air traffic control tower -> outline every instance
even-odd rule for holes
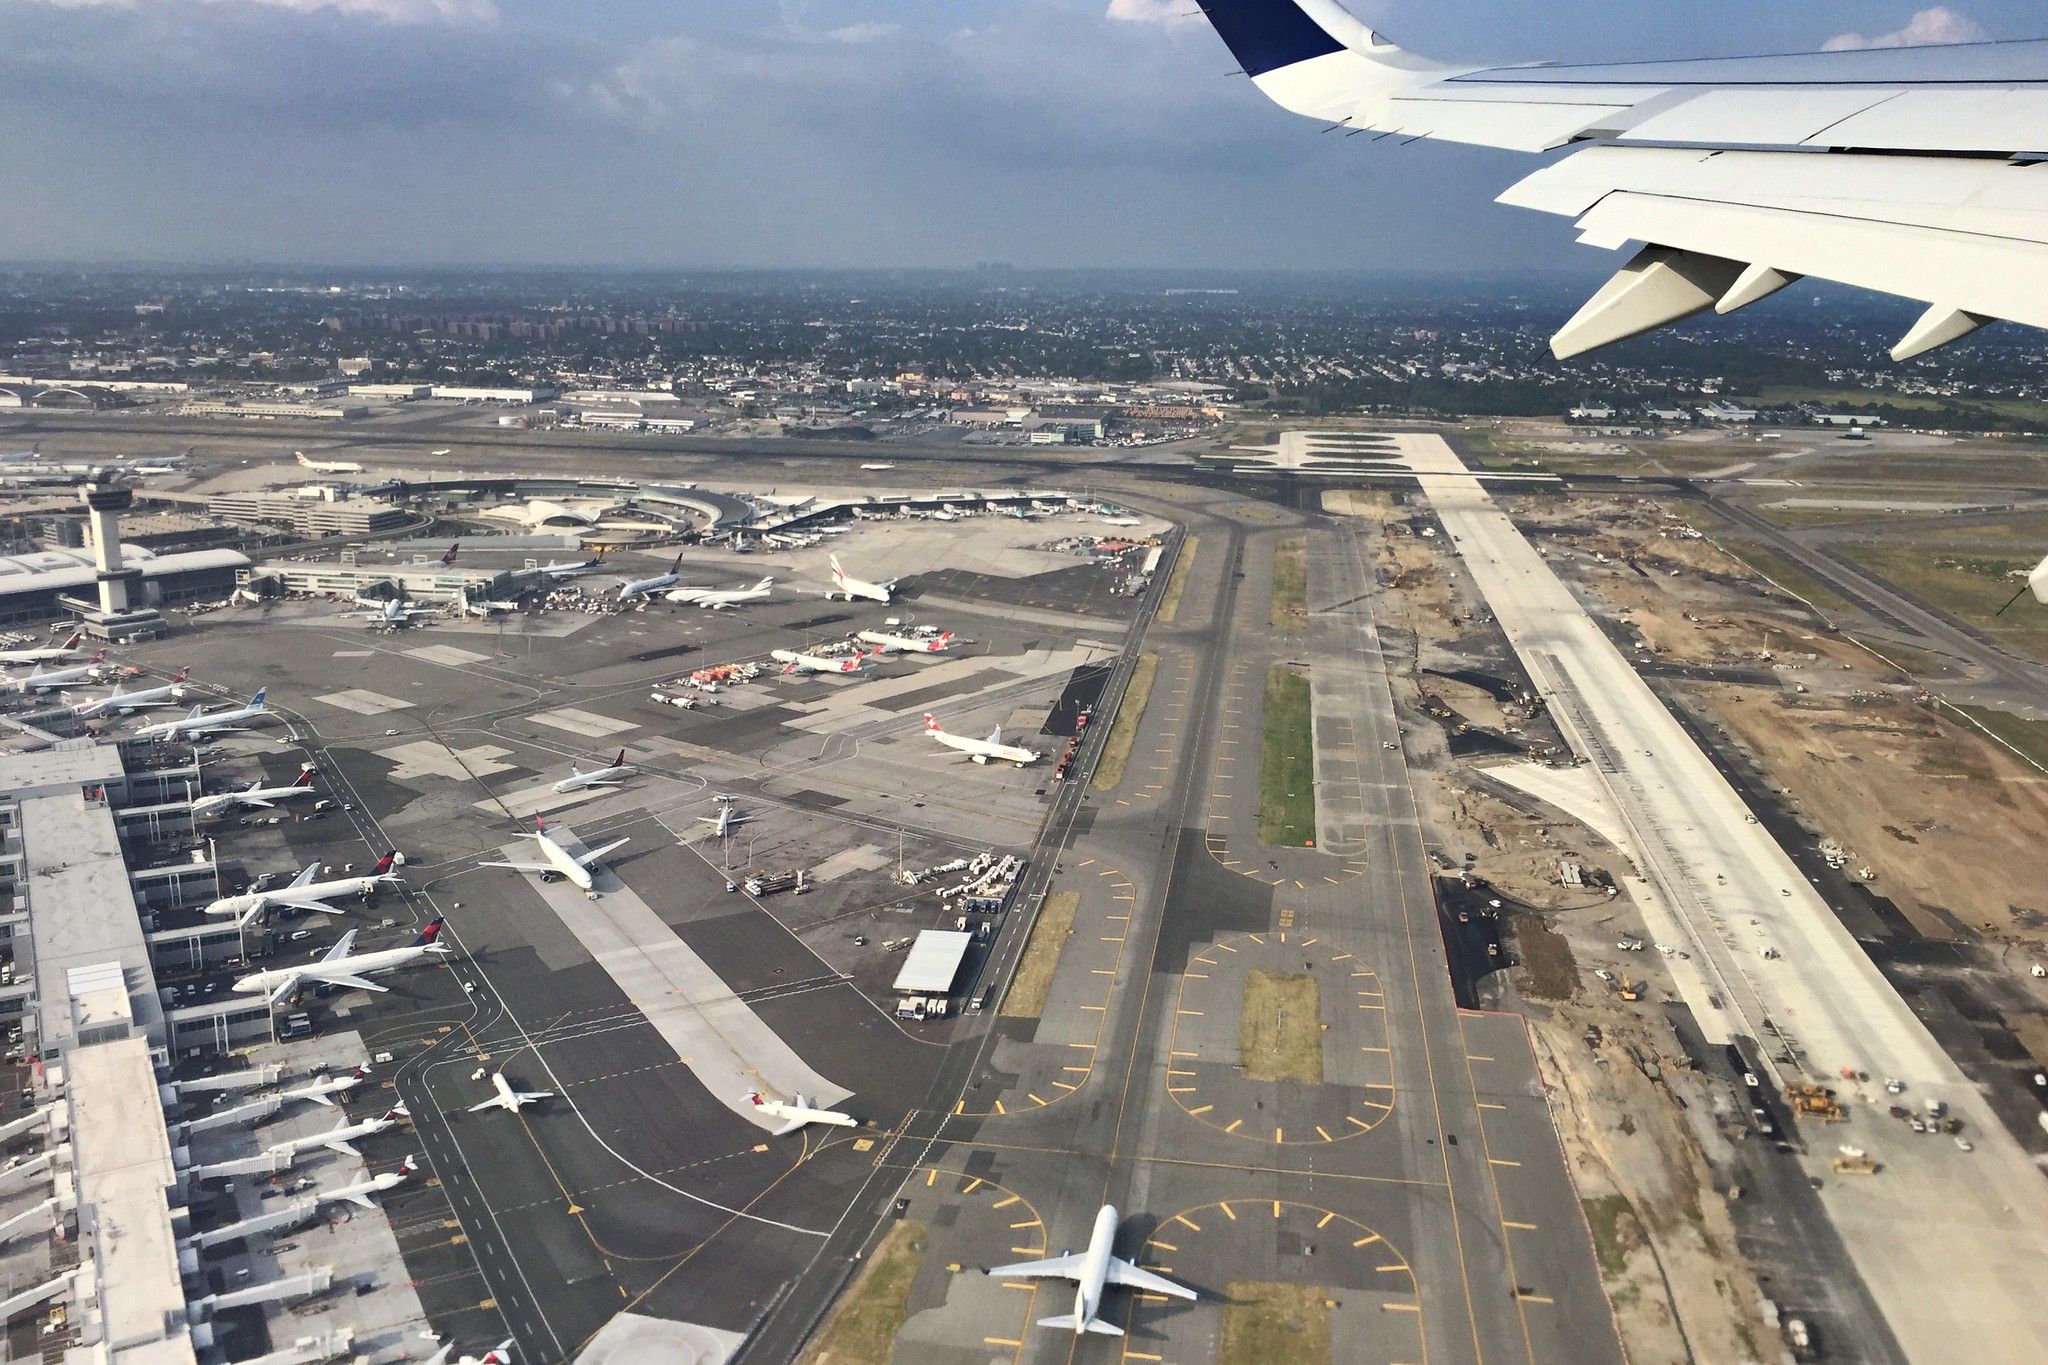
[[[118,482],[109,470],[95,470],[81,489],[90,525],[90,537],[97,573],[97,609],[80,611],[81,624],[95,637],[112,641],[163,635],[167,628],[158,610],[142,603],[142,571],[123,567],[120,533],[121,515],[133,506],[134,494],[131,486]]]

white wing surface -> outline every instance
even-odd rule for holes
[[[1511,187],[1501,201],[1573,218],[1592,246],[1647,245],[1552,341],[1565,358],[1710,308],[1731,312],[1808,275],[1921,301],[1928,309],[1892,351],[1900,361],[1929,351],[1996,319],[2048,328],[2048,63],[2048,40],[1593,66],[1458,67],[1420,58],[1389,43],[1332,0],[1198,0],[1255,85],[1281,106],[1352,134],[1440,139],[1535,153],[1590,143]]]

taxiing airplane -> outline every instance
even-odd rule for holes
[[[712,816],[698,817],[699,822],[714,824],[714,836],[721,839],[728,837],[736,826],[747,822],[750,818],[738,812],[735,806],[735,798],[729,795],[722,795],[717,798],[720,807],[717,814]]]
[[[74,631],[60,645],[17,649],[0,651],[0,665],[9,666],[28,665],[63,661],[77,658],[83,652],[79,647],[83,637],[81,633]]]
[[[746,603],[770,598],[774,579],[766,577],[749,589],[684,588],[672,590],[664,594],[665,600],[680,605],[692,605],[716,611],[728,609]]]
[[[877,472],[891,470],[896,467],[893,463],[879,462],[862,463],[859,468],[864,471]]]
[[[772,1136],[785,1136],[813,1124],[843,1127],[859,1127],[859,1121],[845,1113],[819,1108],[799,1093],[788,1102],[767,1098],[758,1091],[749,1091],[747,1097],[750,1103],[768,1116],[785,1120],[784,1124],[772,1131]]]
[[[297,966],[268,969],[237,978],[230,989],[240,994],[266,993],[272,1006],[309,986],[340,986],[382,993],[389,989],[368,979],[370,975],[407,967],[430,958],[448,955],[453,950],[437,941],[444,921],[439,916],[429,922],[410,945],[352,956],[357,930],[351,929],[319,959]]]
[[[486,861],[479,866],[498,867],[538,874],[545,880],[560,876],[587,893],[593,892],[594,878],[591,869],[603,856],[630,842],[630,838],[622,838],[578,856],[571,854],[546,833],[543,818],[536,815],[534,831],[523,836],[536,840],[546,862],[537,864],[505,861]]]
[[[875,646],[877,653],[935,654],[947,650],[954,638],[953,631],[930,637],[915,637],[865,630],[857,633],[855,639]]]
[[[332,461],[311,459],[304,452],[295,450],[294,454],[299,465],[316,473],[331,474],[362,474],[365,468],[360,463],[336,460]]]
[[[490,1079],[494,1090],[492,1097],[470,1107],[468,1112],[475,1113],[491,1109],[499,1109],[516,1113],[527,1105],[554,1097],[555,1092],[525,1092],[516,1089],[502,1070],[493,1073]]]
[[[467,1355],[457,1357],[452,1354],[457,1348],[456,1343],[451,1342],[441,1345],[433,1355],[422,1361],[420,1365],[511,1365],[511,1353],[512,1339],[508,1338],[480,1357]]]
[[[801,651],[778,649],[771,651],[771,660],[784,665],[782,672],[786,675],[807,675],[813,673],[847,674],[860,671],[865,654],[858,651],[849,656],[826,657]]]
[[[354,1071],[338,1076],[321,1075],[311,1083],[279,1091],[279,1098],[285,1100],[303,1100],[325,1107],[335,1107],[338,1101],[335,1097],[344,1095],[367,1080],[367,1067],[358,1067]]]
[[[1041,758],[1039,752],[1017,746],[1002,744],[1000,726],[985,741],[947,733],[932,715],[928,713],[924,717],[924,727],[927,733],[943,745],[967,756],[977,764],[986,764],[992,761],[1010,762],[1021,768]]]
[[[1110,526],[1123,528],[1136,527],[1142,524],[1141,519],[1136,517],[1125,515],[1110,515],[1099,518],[1102,524]]]
[[[104,650],[96,653],[85,664],[64,669],[48,670],[38,665],[31,674],[23,678],[11,680],[10,687],[19,692],[43,692],[57,689],[71,683],[91,678],[96,675],[105,658]]]
[[[679,552],[669,572],[644,579],[624,582],[620,585],[618,599],[620,603],[641,599],[673,586],[679,581],[682,556]]]
[[[557,793],[566,793],[589,788],[622,785],[625,779],[635,776],[640,769],[625,762],[626,752],[623,747],[610,765],[586,772],[572,761],[572,776],[561,780],[553,785],[552,790]]]
[[[353,1144],[355,1139],[371,1136],[393,1128],[399,1119],[409,1117],[409,1112],[402,1104],[393,1106],[378,1117],[351,1124],[345,1122],[328,1131],[289,1139],[270,1145],[262,1154],[268,1157],[294,1158],[301,1153],[321,1148],[350,1155],[361,1155]]]
[[[124,715],[130,714],[136,710],[164,705],[185,695],[183,685],[190,671],[184,668],[169,683],[158,687],[125,692],[118,683],[110,696],[76,704],[71,709],[74,715],[84,718],[114,712]]]
[[[247,916],[282,907],[313,913],[329,914],[338,911],[331,901],[348,896],[368,896],[380,886],[398,883],[401,879],[392,869],[400,855],[390,850],[378,860],[372,873],[320,882],[312,880],[322,868],[318,861],[311,863],[288,885],[260,891],[253,891],[218,899],[206,906],[205,913],[210,916]]]
[[[278,802],[317,794],[312,786],[313,767],[304,765],[294,783],[279,787],[265,787],[259,778],[246,788],[234,791],[201,796],[191,801],[191,814],[195,820],[233,808],[243,807],[274,808]]]
[[[460,540],[451,544],[451,545],[441,558],[440,562],[445,567],[452,567],[458,558]]]
[[[39,442],[30,449],[26,451],[0,452],[0,463],[27,463],[38,462],[42,460]]]
[[[1200,0],[1201,7],[1253,83],[1280,106],[1346,132],[1442,139],[1536,154],[1575,145],[1506,191],[1500,201],[1577,220],[1580,242],[1609,249],[1641,242],[1638,252],[1552,339],[1553,354],[1565,359],[1710,309],[1729,314],[1809,275],[1918,301],[1927,308],[1890,352],[1898,362],[1934,350],[1999,319],[2048,328],[2048,291],[2034,267],[2048,242],[2048,190],[2022,169],[2041,140],[2034,108],[2048,51],[2044,40],[1602,65],[1453,66],[1407,53],[1354,17],[1338,0]]]
[[[1087,1249],[1083,1253],[989,1268],[984,1273],[997,1278],[1050,1278],[1072,1280],[1077,1286],[1072,1314],[1038,1319],[1039,1326],[1072,1330],[1076,1334],[1124,1335],[1123,1330],[1099,1317],[1105,1286],[1112,1285],[1187,1300],[1198,1299],[1196,1292],[1112,1254],[1120,1217],[1114,1206],[1104,1205],[1096,1217]]]
[[[195,706],[188,716],[181,719],[156,723],[142,728],[135,734],[137,739],[169,740],[178,738],[245,731],[248,727],[241,722],[267,719],[271,714],[266,703],[267,687],[259,689],[243,707],[206,714],[203,705]]]
[[[418,1169],[414,1156],[408,1155],[397,1169],[330,1191],[316,1191],[316,1195],[323,1203],[352,1202],[366,1209],[373,1209],[377,1207],[371,1196],[385,1192],[402,1183]]]
[[[897,584],[896,580],[878,584],[849,576],[834,554],[829,558],[835,590],[826,594],[827,598],[842,597],[846,600],[867,599],[887,604],[892,601]]]

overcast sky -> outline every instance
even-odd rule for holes
[[[1465,266],[1599,269],[1606,254],[1572,246],[1568,224],[1494,206],[1492,196],[1535,163],[1512,153],[1326,137],[1260,98],[1186,0],[21,0],[0,0],[1,260],[804,267],[974,264],[1452,270]],[[1619,59],[1805,49],[1839,41],[2048,36],[2041,0],[1963,0],[1938,11],[1907,0],[1348,0],[1354,10],[1404,46],[1453,60]]]

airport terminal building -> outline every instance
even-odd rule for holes
[[[27,625],[55,619],[74,609],[67,598],[92,606],[98,573],[89,550],[51,548],[27,554],[0,557],[0,628]],[[120,547],[123,567],[139,575],[139,602],[156,607],[227,598],[234,590],[238,572],[249,568],[249,557],[229,549],[205,549],[161,554],[126,542]]]

